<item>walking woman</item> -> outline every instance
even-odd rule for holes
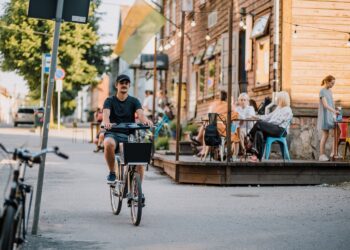
[[[317,128],[322,131],[322,135],[320,143],[320,152],[319,161],[329,161],[329,159],[325,153],[325,145],[329,136],[329,132],[331,129],[335,129],[335,117],[339,113],[335,108],[332,91],[331,90],[335,83],[335,78],[331,75],[327,75],[323,80],[321,86],[324,86],[320,91],[319,95],[320,101],[319,100],[318,119]],[[335,149],[333,143],[331,157],[334,156]],[[338,134],[340,131],[338,128]]]

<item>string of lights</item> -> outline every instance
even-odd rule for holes
[[[293,38],[297,38],[297,29],[298,27],[305,28],[309,28],[313,29],[340,33],[349,35],[349,38],[346,44],[346,45],[350,47],[350,31],[345,31],[341,30],[318,27],[306,24],[294,23],[289,22],[285,21],[282,21],[282,23],[288,24],[295,27],[294,31],[293,32]],[[211,38],[210,35],[210,29],[206,28],[204,29],[196,29],[193,31],[191,31],[192,36],[193,34],[201,32],[202,33],[206,32],[206,34],[205,38],[208,42]],[[245,23],[244,18],[241,17],[239,24],[239,27],[245,30],[247,28]],[[197,24],[195,20],[195,18],[193,15],[191,22],[190,20],[190,24],[191,28],[195,28]],[[261,18],[269,18],[267,17],[261,16],[263,17],[258,17]],[[174,32],[172,32],[173,34],[174,36]],[[173,35],[169,35],[170,37]]]

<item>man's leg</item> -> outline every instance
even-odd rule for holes
[[[104,151],[105,159],[109,168],[110,172],[115,172],[115,150],[116,144],[114,139],[110,137],[105,137],[104,142]]]
[[[144,175],[144,166],[143,165],[139,165],[137,166],[136,167],[136,172],[140,174],[141,182],[143,181]]]

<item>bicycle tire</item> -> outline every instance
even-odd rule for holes
[[[7,206],[6,209],[5,214],[2,225],[0,239],[0,249],[3,250],[12,250],[14,245],[16,228],[15,218],[16,210],[15,208],[11,206]]]
[[[132,223],[136,226],[140,225],[142,214],[142,191],[140,175],[138,173],[134,173],[132,177],[131,184],[131,188],[130,193],[132,197],[131,202],[131,215]]]
[[[123,198],[124,196],[124,192],[125,188],[123,187],[117,186],[119,187],[118,194],[115,189],[118,188],[114,185],[111,185],[110,188],[110,198],[112,210],[112,213],[115,215],[119,215],[121,211]],[[119,160],[119,158],[118,157],[118,162],[115,164],[119,164],[115,167],[118,169],[117,182],[117,183],[121,183],[122,180],[123,182],[123,178],[124,172],[123,174],[123,169]]]

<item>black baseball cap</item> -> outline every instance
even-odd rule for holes
[[[128,76],[124,74],[120,75],[119,75],[116,80],[116,82],[126,81],[131,82],[129,76]]]

